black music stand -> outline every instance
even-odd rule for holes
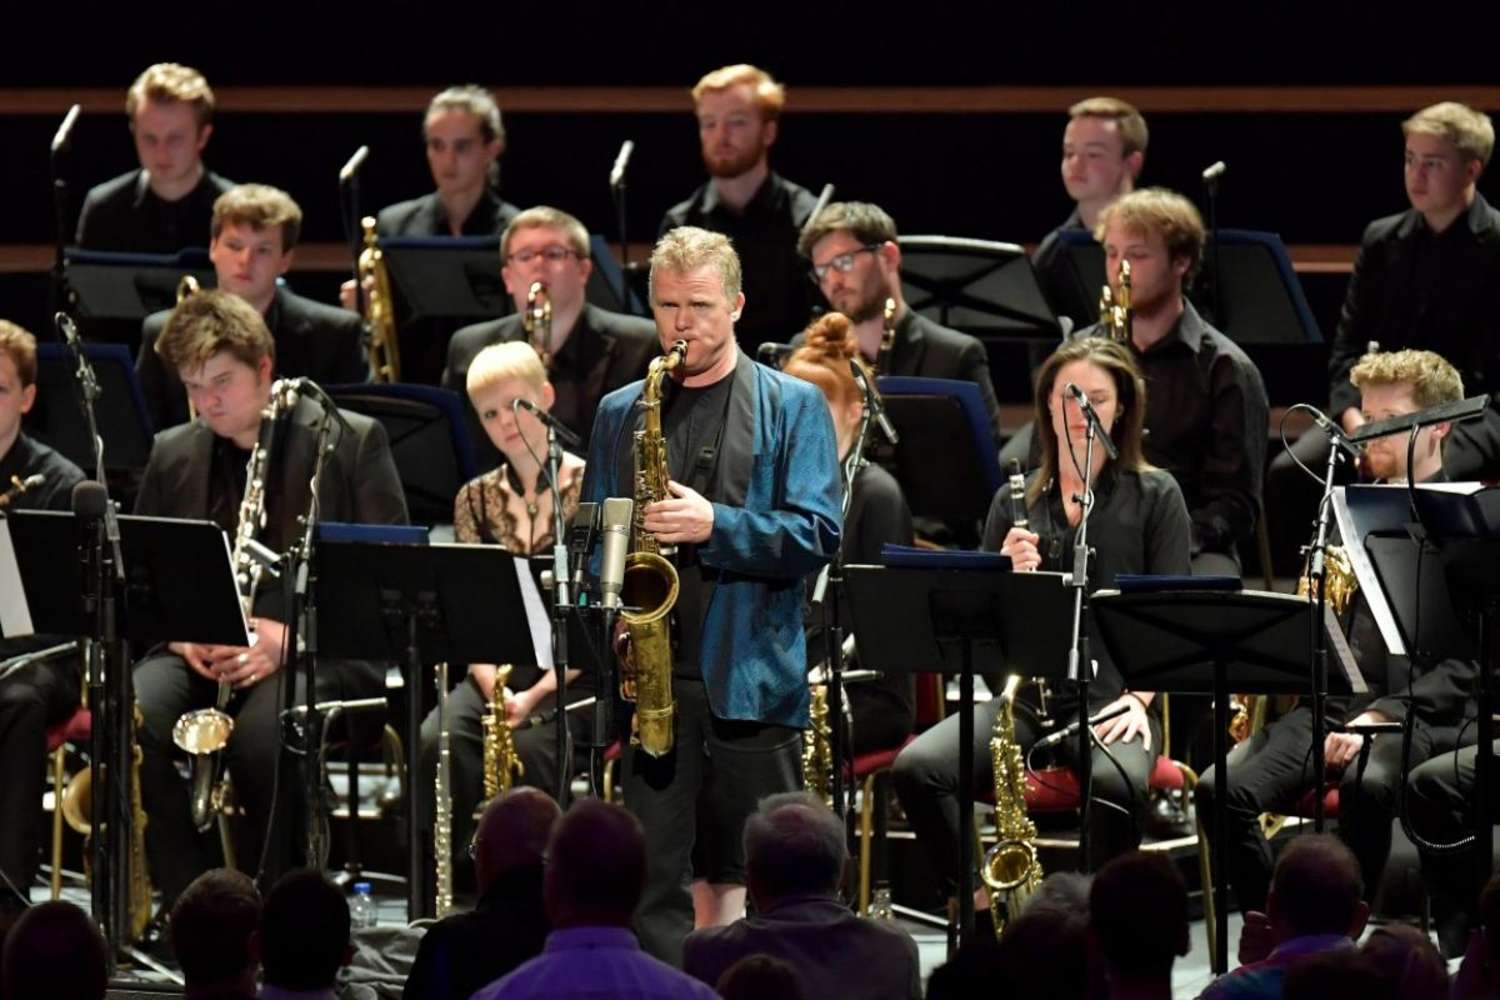
[[[74,247],[65,251],[65,272],[70,294],[82,320],[129,320],[138,324],[149,314],[175,306],[177,289],[182,278],[191,274],[204,289],[216,287],[217,276],[204,248],[188,248],[173,254],[144,254],[85,250]]]
[[[333,541],[325,537],[316,550],[316,601],[320,615],[319,653],[323,656],[396,662],[404,664],[408,714],[406,803],[408,827],[408,919],[431,915],[432,889],[423,866],[427,847],[416,823],[422,707],[421,682],[426,667],[439,662],[528,662],[536,657],[522,599],[515,557],[496,545],[407,545]]]
[[[96,402],[99,433],[103,437],[106,468],[112,469],[142,469],[147,464],[153,440],[153,431],[131,354],[124,344],[85,343],[82,348],[98,379],[101,388]],[[93,443],[89,441],[87,422],[79,418],[74,362],[65,346],[54,341],[37,344],[37,390],[35,406],[22,420],[27,433],[57,450],[84,469],[94,469]]]
[[[1229,692],[1255,694],[1305,694],[1311,667],[1307,663],[1310,618],[1317,606],[1304,597],[1269,592],[1144,589],[1138,592],[1100,591],[1089,598],[1097,628],[1128,690],[1212,695],[1214,700],[1214,760],[1216,784],[1212,845],[1215,946],[1211,965],[1217,975],[1227,970],[1227,914],[1223,868],[1227,850],[1225,812],[1228,797],[1227,750]],[[1366,687],[1332,616],[1325,622],[1340,670],[1329,670],[1329,693],[1363,693]],[[1324,734],[1314,733],[1319,748]]]
[[[959,923],[961,939],[967,939],[973,928],[973,789],[973,681],[976,670],[1016,669],[1029,676],[1065,679],[1072,620],[1072,594],[1062,573],[1010,573],[1008,557],[993,555],[975,561],[973,553],[935,553],[908,566],[848,565],[844,569],[849,608],[863,666],[888,673],[958,672],[960,684],[960,752]],[[917,563],[930,564],[935,568],[919,568]]]
[[[1061,328],[1042,291],[1031,262],[1023,248],[1015,244],[954,237],[924,235],[900,237],[902,293],[909,308],[937,322],[988,341],[1042,341],[1056,344],[1061,338]]]
[[[998,450],[989,417],[976,385],[960,380],[887,376],[876,380],[888,416],[901,437],[895,448],[871,448],[873,457],[882,458],[879,452],[886,451],[914,516],[935,519],[951,525],[982,522],[1001,483]]]
[[[638,294],[626,284],[625,272],[605,239],[599,235],[593,233],[590,237],[590,251],[593,268],[586,285],[585,294],[586,301],[590,304],[609,311],[635,316],[650,316]],[[622,300],[622,288],[625,296]]]
[[[379,241],[398,302],[398,315],[401,325],[417,320],[436,319],[463,324],[499,317],[514,311],[514,304],[501,279],[497,237],[382,237]]]

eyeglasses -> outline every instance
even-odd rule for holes
[[[571,257],[582,257],[577,251],[557,245],[551,245],[539,250],[528,248],[517,251],[509,255],[507,262],[512,263],[529,264],[539,257],[549,264],[558,264]]]
[[[831,269],[844,273],[850,272],[854,266],[856,256],[861,253],[873,253],[879,249],[879,245],[871,244],[837,255],[822,265],[814,264],[811,269],[815,277],[820,281],[825,278]]]

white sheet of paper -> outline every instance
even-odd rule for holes
[[[550,616],[526,557],[515,557],[514,561],[535,653],[535,664],[549,671],[553,666],[551,623]]]
[[[15,638],[34,634],[34,629],[25,593],[21,582],[18,563],[7,520],[0,516],[0,634],[7,638]]]

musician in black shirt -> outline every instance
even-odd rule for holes
[[[213,131],[214,96],[205,78],[195,69],[173,63],[159,63],[144,70],[127,92],[126,110],[141,167],[92,188],[84,199],[75,240],[83,249],[167,254],[202,243],[215,199],[230,188],[232,183],[206,169],[201,157]]]
[[[1044,364],[1039,374],[1035,418],[1044,444],[1042,468],[1029,475],[1025,501],[1029,528],[1015,528],[1007,491],[997,493],[985,527],[984,548],[1010,556],[1015,571],[1066,571],[1073,563],[1073,545],[1082,515],[1085,418],[1062,388],[1071,381],[1085,392],[1118,448],[1119,460],[1110,463],[1103,448],[1094,447],[1092,477],[1095,507],[1089,517],[1088,537],[1097,554],[1090,562],[1090,588],[1111,587],[1120,574],[1180,574],[1188,571],[1190,522],[1180,489],[1171,475],[1146,463],[1140,447],[1148,389],[1128,349],[1094,337],[1063,344]],[[1091,867],[1138,844],[1148,778],[1162,745],[1160,722],[1152,708],[1153,692],[1128,691],[1103,642],[1095,635],[1090,648],[1099,665],[1088,694],[1091,714],[1122,707],[1125,713],[1095,727],[1129,780],[1102,751],[1095,749],[1092,763],[1094,796],[1110,805],[1091,810]],[[998,710],[998,698],[967,710],[974,712],[974,789],[959,788],[959,716],[953,715],[920,736],[897,758],[892,781],[915,833],[951,889],[958,883],[958,837],[959,797],[994,787],[988,747]],[[1016,739],[1023,752],[1043,734],[1037,718],[1020,708],[1015,715]],[[1053,700],[1054,719],[1076,718],[1076,695],[1063,689]],[[1063,764],[1076,761],[1077,741],[1066,741],[1057,748]],[[1007,669],[1025,675],[1031,665],[1013,662]]]
[[[6,660],[66,641],[64,637],[31,637],[0,640],[0,816],[7,817],[0,825],[0,921],[21,911],[37,866],[37,836],[45,770],[46,729],[67,719],[79,706],[81,697],[81,665],[76,649],[8,670]],[[8,321],[0,320],[0,510],[70,510],[72,488],[85,477],[76,465],[47,446],[27,437],[21,430],[22,415],[31,409],[36,397],[36,340],[29,332]]]
[[[680,226],[695,226],[728,235],[744,265],[746,310],[735,330],[739,345],[752,356],[762,341],[786,342],[808,322],[816,296],[797,250],[798,234],[817,201],[809,191],[769,170],[769,150],[778,137],[780,116],[785,103],[785,88],[757,67],[742,64],[724,67],[706,74],[692,90],[703,158],[712,179],[666,213],[660,228],[660,235]]]

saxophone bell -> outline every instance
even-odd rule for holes
[[[1106,328],[1111,339],[1118,343],[1127,344],[1131,342],[1133,317],[1131,264],[1127,259],[1121,258],[1116,289],[1107,283],[1102,287],[1099,308],[1101,325]]]
[[[984,856],[978,872],[990,895],[992,918],[997,938],[1041,884],[1042,872],[1035,846],[1037,829],[1026,813],[1024,761],[1014,732],[1014,706],[1021,679],[1015,674],[1008,676],[1001,694],[990,747],[995,787],[995,811],[996,843]]]

